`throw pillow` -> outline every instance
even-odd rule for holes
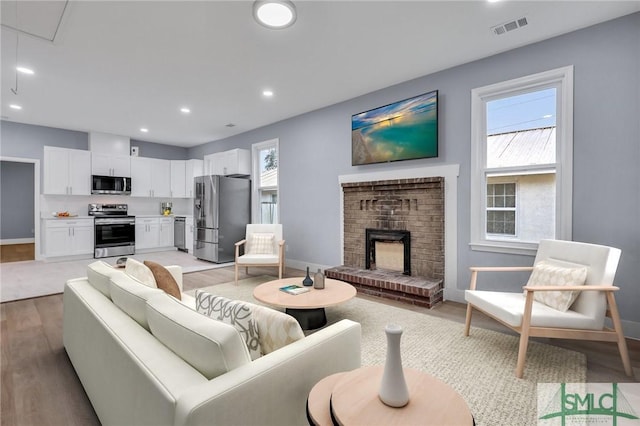
[[[251,235],[247,251],[247,254],[274,254],[274,249],[275,235],[271,233],[255,233]]]
[[[305,337],[304,333],[297,320],[291,316],[279,311],[264,306],[249,304],[252,310],[253,317],[258,326],[259,336],[261,351],[263,355],[270,353],[287,345]]]
[[[145,260],[143,263],[150,269],[153,275],[157,285],[157,287],[163,290],[170,295],[180,300],[182,299],[180,290],[178,285],[175,279],[169,271],[163,266],[155,262]]]
[[[125,265],[125,273],[135,278],[142,283],[152,288],[157,288],[157,284],[153,274],[151,270],[147,266],[140,262],[132,258],[128,258]]]
[[[252,311],[244,302],[231,300],[223,297],[210,294],[202,291],[196,290],[196,311],[212,318],[234,326],[245,342],[249,351],[252,361],[260,357],[260,350],[258,330],[257,326],[252,316]]]
[[[540,261],[535,265],[526,286],[579,286],[585,284],[587,273],[587,267],[569,267],[563,266],[546,261]],[[540,292],[534,292],[534,300],[538,301],[555,309],[563,312],[567,311],[579,295],[579,291],[542,291]]]

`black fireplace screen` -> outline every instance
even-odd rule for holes
[[[403,245],[403,269],[402,273],[405,275],[411,275],[410,249],[410,232],[403,230],[386,230],[367,228],[365,231],[366,235],[365,236],[365,263],[366,269],[376,269],[376,242],[393,243],[398,243]]]

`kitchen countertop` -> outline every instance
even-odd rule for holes
[[[83,215],[73,216],[59,217],[55,217],[51,215],[43,215],[42,214],[41,219],[46,220],[67,220],[88,219],[93,219],[93,216]]]

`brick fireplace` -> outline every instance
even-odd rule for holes
[[[420,177],[414,178],[342,183],[343,199],[344,265],[326,270],[326,276],[352,283],[362,292],[429,307],[442,301],[444,274],[444,207],[445,189],[443,177]]]

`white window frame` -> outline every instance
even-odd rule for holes
[[[573,66],[567,66],[511,80],[473,89],[471,93],[471,152],[470,247],[474,250],[516,254],[535,255],[538,246],[538,242],[527,242],[514,239],[503,239],[489,238],[486,233],[486,144],[487,140],[486,117],[486,103],[494,100],[527,92],[556,87],[556,162],[554,166],[556,177],[556,239],[572,240],[572,197],[573,129]],[[538,169],[549,169],[549,165],[527,167],[533,173]],[[513,169],[516,174],[522,171],[522,166]]]
[[[276,214],[279,222],[280,218],[280,210],[281,200],[279,188],[279,177],[280,161],[279,138],[269,140],[252,144],[252,223],[261,223],[261,209],[260,190],[276,190],[278,200]],[[263,149],[275,148],[278,156],[278,169],[277,173],[278,179],[278,185],[274,187],[260,187],[260,158],[259,154]]]
[[[507,180],[503,182],[488,183],[488,181],[486,185],[490,184],[495,185],[504,184],[502,185],[510,184],[514,184],[515,201],[516,199],[515,207],[487,207],[485,203],[485,215],[490,211],[505,211],[514,212],[514,219],[515,225],[514,234],[498,233],[487,233],[500,238],[518,238],[518,210],[519,204],[518,183],[513,180]],[[486,231],[487,223],[485,218],[485,233]]]

